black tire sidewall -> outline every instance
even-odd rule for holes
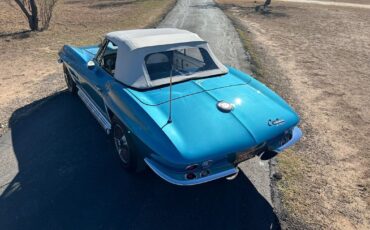
[[[132,135],[128,132],[127,128],[115,117],[112,120],[112,130],[111,135],[112,143],[114,146],[114,154],[117,159],[125,170],[131,172],[135,171],[137,167],[137,160],[136,155],[134,151],[134,143],[132,139]],[[120,128],[125,134],[128,145],[129,154],[129,158],[128,163],[123,162],[120,157],[115,146],[114,138],[114,134],[115,130],[113,129],[117,126],[121,127]]]

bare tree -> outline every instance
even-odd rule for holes
[[[42,23],[42,29],[44,30],[48,29],[50,21],[52,17],[53,8],[58,0],[40,0],[40,15]]]
[[[268,7],[271,3],[271,0],[265,0],[264,4],[263,5],[259,5],[255,7],[256,12],[257,11],[258,11],[262,10],[260,11],[264,13],[267,12],[268,12]]]
[[[271,0],[266,0],[264,4],[264,8],[268,7],[271,3]]]
[[[35,1],[36,0],[15,0],[15,1],[18,5],[28,20],[29,26],[32,31],[39,30],[39,26],[38,9],[37,5]]]
[[[28,21],[29,26],[32,31],[44,30],[48,28],[52,16],[52,12],[55,5],[58,0],[14,0],[21,10],[27,19]],[[41,22],[41,27],[40,24],[40,20]]]

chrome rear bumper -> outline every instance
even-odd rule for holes
[[[150,158],[145,158],[144,160],[149,167],[159,176],[166,181],[172,184],[183,186],[188,186],[200,184],[215,180],[221,178],[230,176],[235,174],[238,173],[238,169],[234,167],[217,173],[211,174],[208,175],[208,176],[196,178],[197,179],[188,180],[184,178],[180,180],[170,176],[169,174],[160,169],[162,167],[161,166],[152,160],[148,159]]]
[[[188,186],[200,184],[215,180],[220,178],[229,177],[238,173],[238,168],[234,167],[234,166],[228,169],[224,170],[202,177],[198,177],[191,180],[183,178],[179,179],[174,176],[169,172],[165,168],[149,158],[145,158],[144,160],[149,167],[160,177],[166,181],[172,184],[183,186]],[[292,134],[292,137],[286,144],[274,150],[277,152],[280,152],[294,144],[302,137],[302,131],[298,127],[294,127]]]
[[[297,126],[295,127],[294,128],[292,134],[292,138],[286,143],[275,150],[275,151],[280,152],[291,146],[297,142],[299,141],[302,136],[302,133],[301,128],[300,130]]]

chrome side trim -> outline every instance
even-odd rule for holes
[[[172,184],[183,186],[190,186],[204,183],[215,180],[221,178],[236,174],[239,170],[236,168],[232,168],[225,171],[224,171],[204,177],[196,178],[198,179],[188,180],[181,180],[175,179],[169,176],[158,168],[156,163],[148,158],[143,159],[149,167],[160,177],[166,181]]]
[[[106,118],[100,110],[85,92],[79,87],[78,88],[78,94],[81,99],[90,111],[98,121],[101,126],[102,126],[108,134],[111,128],[111,124]]]
[[[292,137],[287,143],[280,147],[275,150],[275,151],[280,152],[294,144],[299,141],[302,136],[302,132],[301,129],[300,129],[296,126],[295,126],[292,133]]]

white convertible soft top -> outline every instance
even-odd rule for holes
[[[129,86],[140,89],[150,88],[169,83],[169,78],[165,78],[154,81],[151,80],[146,69],[144,58],[149,54],[179,49],[191,48],[192,47],[202,48],[206,50],[218,68],[189,75],[178,78],[174,78],[172,82],[182,81],[191,78],[198,78],[227,73],[228,71],[226,67],[217,59],[210,49],[207,42],[200,38],[197,34],[184,30],[172,28],[162,28],[160,29],[143,29],[120,31],[112,32],[107,34],[106,38],[114,43],[118,47],[115,71],[114,76],[116,79]]]

